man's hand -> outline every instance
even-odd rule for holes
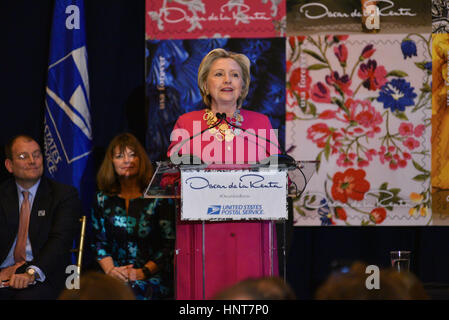
[[[17,289],[22,289],[26,288],[32,283],[35,281],[35,277],[30,275],[26,273],[22,273],[20,274],[13,274],[10,279],[9,283],[9,287]]]
[[[14,274],[17,269],[25,263],[26,262],[19,262],[21,263],[16,263],[16,264],[3,269],[0,272],[0,281],[2,282],[3,286],[9,286],[9,282],[11,278]]]

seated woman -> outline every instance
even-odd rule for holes
[[[108,146],[105,157],[97,175],[97,181],[99,190],[93,207],[92,218],[94,241],[93,246],[98,261],[105,274],[128,283],[131,287],[137,299],[164,299],[171,298],[172,286],[172,255],[174,236],[174,231],[169,216],[171,212],[168,202],[160,199],[149,199],[143,197],[143,192],[147,186],[153,174],[153,168],[143,147],[135,137],[127,132],[115,137]]]

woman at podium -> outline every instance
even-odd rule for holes
[[[208,164],[247,164],[259,162],[279,152],[277,139],[267,116],[256,112],[242,109],[242,103],[248,93],[250,81],[250,61],[245,55],[230,52],[220,48],[211,51],[203,58],[198,71],[198,84],[205,106],[203,110],[189,112],[179,117],[172,132],[172,141],[167,154],[172,160],[183,155],[193,156]],[[223,289],[249,277],[260,277],[278,274],[276,240],[270,247],[270,240],[276,237],[274,226],[268,222],[257,221],[233,222],[208,222],[204,224],[204,235],[202,222],[181,221],[178,216],[176,230],[175,291],[176,299],[209,299]],[[270,248],[273,252],[270,258]]]

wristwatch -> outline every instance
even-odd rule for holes
[[[143,266],[142,271],[145,277],[145,279],[149,279],[151,277],[152,273],[149,268],[148,268],[145,266]]]
[[[35,269],[31,268],[29,268],[26,270],[26,274],[27,274],[33,278],[33,280],[36,280],[36,273]]]

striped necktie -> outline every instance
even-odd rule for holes
[[[19,226],[18,230],[17,239],[16,245],[14,251],[14,258],[16,263],[26,261],[26,245],[27,241],[29,224],[31,208],[30,207],[29,195],[29,191],[22,191],[23,199],[20,210]]]

